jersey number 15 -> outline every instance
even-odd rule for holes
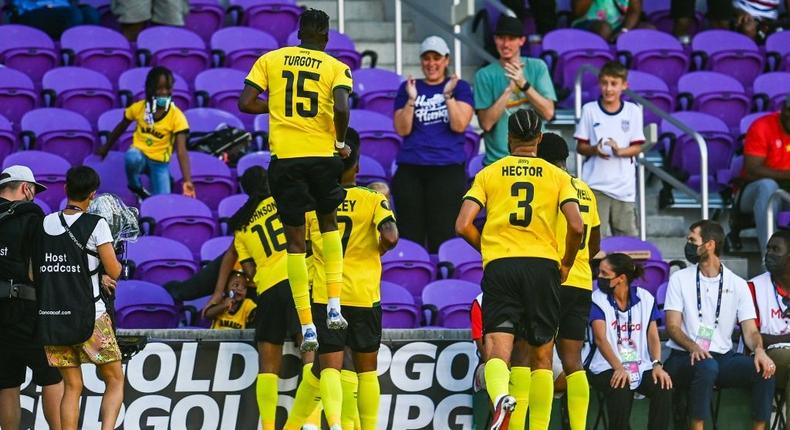
[[[320,77],[318,73],[303,71],[299,71],[296,77],[292,71],[286,70],[282,70],[282,77],[286,80],[285,101],[285,117],[292,117],[294,108],[294,88],[295,86],[296,97],[300,98],[307,99],[308,103],[300,101],[296,103],[296,111],[298,115],[304,118],[308,118],[315,117],[318,112],[318,100],[319,94],[314,91],[305,90],[305,81],[319,81]]]

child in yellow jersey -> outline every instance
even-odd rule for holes
[[[252,300],[247,298],[247,279],[244,273],[240,271],[234,270],[229,277],[226,288],[226,297],[222,303],[210,306],[206,311],[206,318],[213,320],[211,329],[244,329],[252,327],[255,316],[256,303]]]
[[[191,180],[191,172],[186,146],[189,128],[185,115],[172,101],[173,73],[165,67],[153,67],[147,76],[145,83],[145,99],[136,102],[126,108],[123,118],[111,133],[106,144],[97,150],[97,154],[104,158],[115,144],[120,136],[132,122],[136,123],[132,145],[125,154],[125,168],[129,189],[142,198],[159,194],[167,194],[171,193],[169,163],[175,146],[183,178],[182,194],[186,196],[195,197],[195,190]],[[140,178],[144,173],[149,177],[150,191],[144,188]]]

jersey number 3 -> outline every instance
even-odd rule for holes
[[[528,227],[532,219],[532,208],[530,205],[534,198],[534,184],[527,182],[517,182],[512,185],[511,190],[511,196],[519,199],[516,206],[522,210],[510,214],[509,222],[512,225],[520,227]],[[523,200],[522,197],[522,191],[525,193]]]
[[[306,99],[310,102],[308,107],[306,103],[300,101],[296,103],[296,110],[299,116],[306,118],[316,117],[318,111],[318,93],[314,91],[305,90],[305,81],[319,81],[320,77],[318,73],[303,71],[299,71],[296,80],[293,71],[283,70],[282,77],[286,80],[285,101],[285,117],[293,117],[294,101],[294,87],[295,85],[296,97]]]

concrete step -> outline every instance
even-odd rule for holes
[[[687,227],[684,217],[673,215],[647,215],[647,233],[648,237],[680,237],[685,235]]]
[[[351,20],[347,19],[345,26],[346,34],[354,40],[357,45],[362,42],[385,42],[391,44],[393,51],[394,49],[395,23],[390,21],[372,20],[368,19],[358,20]],[[404,42],[418,42],[414,38],[416,33],[414,24],[410,22],[404,22],[403,27],[403,38]]]
[[[374,0],[345,0],[345,18],[347,22],[353,20],[384,20],[383,2]],[[336,22],[338,16],[336,0],[300,0],[298,4],[305,7],[323,10],[330,16],[330,19]]]
[[[393,42],[371,42],[363,41],[355,43],[357,50],[361,52],[365,50],[373,50],[377,52],[379,56],[379,63],[386,65],[395,65],[395,46]],[[403,43],[403,54],[404,64],[418,64],[419,60],[419,43],[413,42]]]

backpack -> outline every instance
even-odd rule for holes
[[[195,140],[190,141],[189,145],[189,150],[195,150],[206,153],[213,156],[219,157],[230,166],[235,166],[239,158],[244,155],[252,139],[252,135],[244,130],[232,127],[225,127],[212,132],[207,133]]]

